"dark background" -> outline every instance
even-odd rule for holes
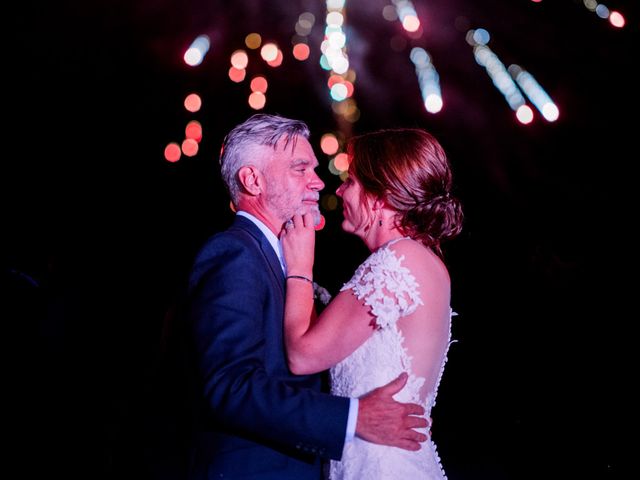
[[[5,15],[5,135],[2,178],[3,294],[7,380],[10,455],[24,478],[55,474],[87,478],[177,478],[183,426],[180,414],[181,391],[173,354],[171,314],[196,249],[210,235],[232,220],[216,161],[223,135],[254,112],[247,105],[248,83],[234,84],[227,77],[230,55],[253,30],[287,48],[298,16],[304,9],[316,13],[311,59],[301,64],[286,50],[282,67],[275,69],[253,62],[249,74],[265,73],[270,83],[265,112],[303,119],[310,125],[326,193],[336,189],[340,181],[326,170],[328,158],[317,148],[321,134],[339,129],[325,88],[326,73],[317,65],[324,1],[69,1],[14,4]],[[379,14],[386,1],[348,0],[348,54],[357,73],[355,97],[362,114],[349,133],[396,126],[420,126],[437,135],[448,153],[466,215],[464,234],[444,248],[453,282],[454,338],[434,413],[433,435],[450,479],[621,478],[620,431],[627,429],[618,380],[627,366],[625,293],[615,267],[633,273],[629,237],[637,131],[637,78],[630,73],[639,43],[637,2],[616,1],[606,6],[623,11],[629,24],[616,30],[576,1],[413,1],[426,29],[422,37],[413,40]],[[492,34],[490,47],[506,64],[517,63],[533,74],[560,107],[560,120],[520,126],[465,41],[466,30],[483,26]],[[324,212],[328,224],[318,235],[316,278],[334,293],[368,253],[358,239],[340,232],[340,210]],[[437,116],[425,113],[408,51],[413,45],[427,48],[440,75],[445,106]],[[195,118],[204,125],[199,155],[170,164],[162,156],[166,143],[182,140],[185,124]],[[212,36],[212,48],[202,65],[190,69],[181,60],[186,47],[201,32]],[[202,94],[204,107],[195,114],[185,112],[181,101],[191,90]],[[391,37],[406,35],[405,51],[390,49]]]

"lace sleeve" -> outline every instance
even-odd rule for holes
[[[394,251],[385,246],[371,255],[358,268],[351,279],[342,286],[341,291],[352,289],[354,295],[360,300],[364,299],[364,303],[371,307],[371,313],[375,316],[378,329],[382,329],[396,323],[398,319],[414,312],[418,306],[423,304],[418,289],[419,285],[409,269],[401,265],[404,256],[397,257]]]

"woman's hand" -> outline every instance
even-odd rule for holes
[[[295,214],[285,225],[280,235],[288,275],[299,275],[312,279],[313,266],[314,260],[315,236],[315,229],[313,216],[310,212],[303,215]]]

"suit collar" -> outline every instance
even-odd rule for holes
[[[236,215],[232,226],[246,231],[254,237],[258,243],[262,252],[280,287],[284,291],[283,287],[284,281],[284,275],[280,261],[273,247],[270,243],[267,238],[257,225],[250,219],[241,215]]]
[[[281,245],[279,240],[277,236],[259,219],[253,215],[245,211],[240,210],[236,215],[247,218],[258,227],[274,250],[277,256],[282,267],[283,271],[286,271],[285,265],[283,257]]]

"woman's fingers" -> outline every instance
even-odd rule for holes
[[[289,229],[290,228],[314,228],[315,226],[314,218],[312,213],[306,213],[302,215],[300,214],[295,214],[284,226],[290,225]]]
[[[303,218],[304,226],[307,228],[314,228],[315,230],[315,223],[313,214],[310,212],[308,212],[303,215],[302,220]]]

